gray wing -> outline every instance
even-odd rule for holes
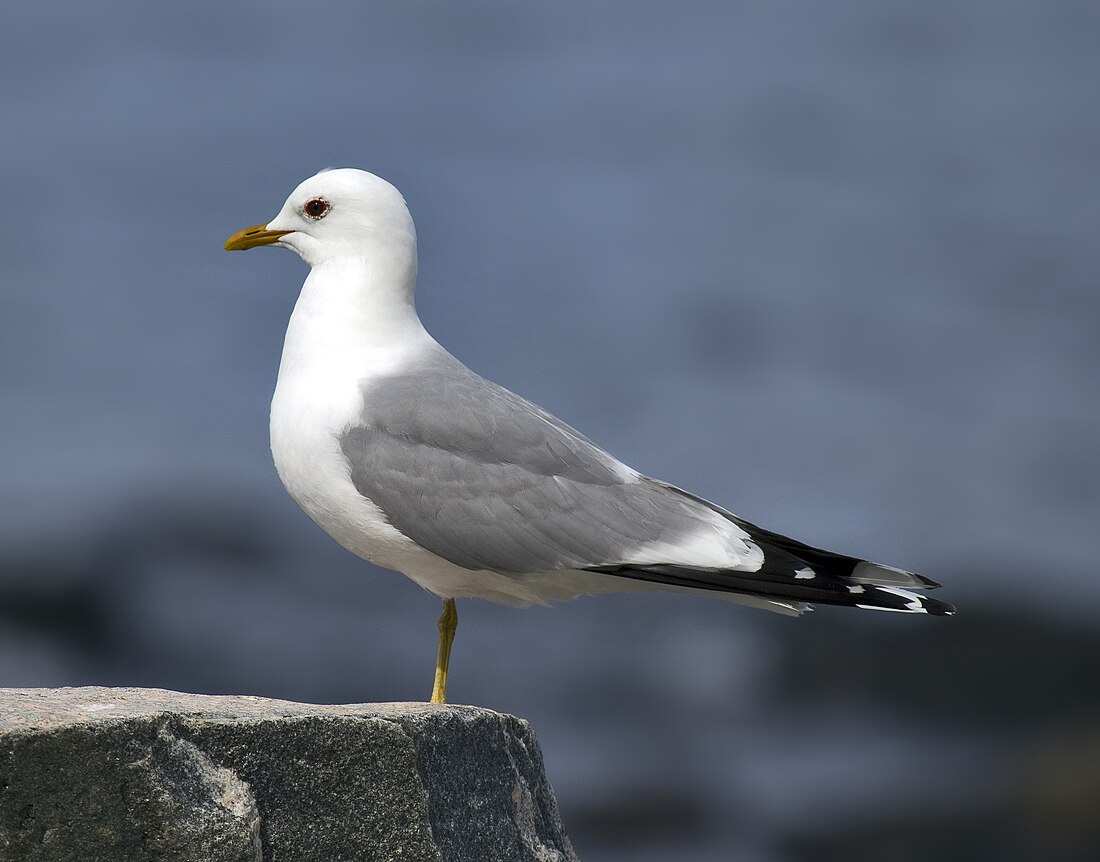
[[[654,543],[670,547],[705,529],[728,545],[733,569],[740,554],[750,556],[754,550],[740,539],[746,534],[703,504],[663,484],[638,476],[569,426],[519,396],[480,377],[442,350],[420,366],[372,384],[364,392],[364,421],[346,430],[340,441],[357,490],[381,508],[395,528],[434,553],[464,568],[520,574],[613,565],[637,559],[638,550]]]

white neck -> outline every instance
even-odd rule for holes
[[[343,257],[314,266],[305,282],[292,314],[286,335],[279,377],[279,386],[296,377],[325,377],[330,385],[339,381],[353,382],[387,374],[411,355],[433,343],[417,316],[414,303],[416,260],[415,247],[403,253],[399,250],[363,257]]]

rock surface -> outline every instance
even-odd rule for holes
[[[0,862],[382,862],[576,862],[545,775],[538,743],[525,721],[476,707],[388,704],[318,706],[252,697],[195,695],[148,689],[73,688],[69,689],[0,689]]]

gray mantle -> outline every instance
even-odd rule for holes
[[[420,704],[310,705],[253,697],[192,695],[152,689],[72,688],[64,689],[0,689],[0,862],[377,862],[395,860],[417,862],[576,862],[545,775],[538,743],[525,721],[476,707]]]

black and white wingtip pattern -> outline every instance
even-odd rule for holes
[[[728,569],[702,568],[671,564],[642,565],[634,564],[594,567],[590,570],[662,585],[679,590],[688,589],[752,597],[763,601],[767,609],[797,615],[812,609],[813,604],[839,605],[886,612],[947,616],[955,614],[954,606],[913,591],[933,589],[939,586],[936,582],[911,572],[818,549],[736,519],[736,523],[748,532],[752,540],[763,551],[764,563],[758,571],[750,572]]]
[[[756,573],[724,569],[705,569],[671,565],[630,565],[597,567],[589,570],[658,584],[679,590],[686,589],[749,596],[769,602],[782,612],[799,614],[812,609],[813,604],[841,605],[870,610],[943,616],[951,615],[956,611],[952,605],[900,587],[854,582],[848,578],[805,565],[796,567],[784,566],[785,571],[770,567],[766,554],[764,568]],[[924,579],[928,584],[920,588],[932,588],[936,583]]]
[[[711,509],[736,524],[763,553],[763,563],[757,571],[749,572],[730,569],[702,568],[670,564],[644,565],[630,564],[594,567],[590,570],[654,583],[673,588],[724,593],[731,597],[751,597],[753,605],[789,615],[798,615],[813,609],[813,603],[855,607],[869,610],[938,616],[954,615],[956,609],[951,604],[927,597],[919,592],[940,587],[935,581],[905,570],[820,549],[759,527],[702,498],[670,485],[664,487]]]
[[[852,584],[848,589],[854,600],[851,604],[860,609],[907,613],[921,613],[938,616],[947,616],[954,615],[955,609],[953,605],[915,593],[909,590],[891,586]]]

